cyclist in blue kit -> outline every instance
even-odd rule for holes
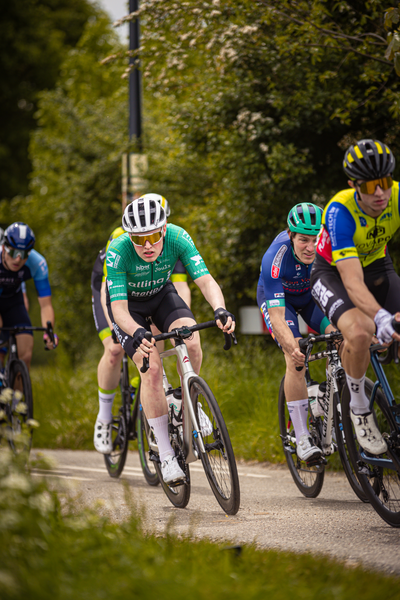
[[[257,291],[257,302],[269,331],[274,340],[283,351],[286,361],[285,396],[296,435],[297,453],[300,459],[307,461],[318,458],[322,451],[314,445],[307,429],[308,401],[307,389],[303,369],[297,372],[296,367],[304,367],[304,357],[299,348],[298,341],[302,337],[299,330],[298,313],[312,329],[323,334],[334,329],[327,318],[313,300],[310,287],[310,274],[315,255],[316,238],[320,229],[322,210],[312,203],[301,203],[293,207],[288,214],[288,229],[281,232],[274,240],[262,259],[260,276]]]
[[[34,249],[35,235],[29,226],[21,222],[16,222],[9,226],[4,233],[4,241],[0,248],[1,257],[0,268],[0,314],[3,327],[18,326],[30,326],[31,322],[23,299],[22,285],[24,281],[33,278],[38,296],[40,306],[42,327],[46,327],[47,321],[51,321],[54,328],[54,312],[51,299],[51,291],[48,276],[48,268],[45,258]],[[33,348],[33,333],[18,333],[16,337],[19,357],[30,367]],[[53,349],[53,344],[45,333],[44,338],[48,349]],[[7,341],[8,337],[7,332],[1,332],[1,342]],[[57,345],[59,339],[55,335],[55,344]]]

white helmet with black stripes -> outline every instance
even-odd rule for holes
[[[159,201],[147,196],[155,196],[155,194],[146,194],[128,205],[125,210],[122,219],[122,225],[124,230],[129,233],[139,235],[162,227],[165,225],[167,218],[166,212]]]

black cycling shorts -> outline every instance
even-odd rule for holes
[[[317,255],[312,268],[311,277],[312,295],[318,305],[331,322],[336,328],[340,316],[349,310],[356,307],[350,299],[341,279],[337,268],[328,264],[326,260]],[[364,277],[364,283],[380,305],[392,314],[400,311],[400,278],[395,271],[390,257],[388,254],[383,258],[375,261],[363,269]]]
[[[22,290],[21,290],[16,294],[8,298],[0,298],[0,313],[4,327],[21,326],[31,326],[31,321],[25,306]],[[9,331],[0,331],[0,344],[9,340]],[[16,335],[33,335],[33,331],[26,331]]]
[[[143,301],[128,300],[128,308],[131,316],[139,325],[149,331],[151,321],[162,332],[168,332],[171,324],[176,320],[180,318],[190,318],[195,320],[191,310],[177,292],[172,282],[168,281],[161,291],[154,295]],[[132,358],[135,351],[133,348],[133,339],[132,335],[125,332],[116,324],[112,312],[112,304],[110,305],[109,295],[107,289],[107,306],[109,315],[112,322],[118,340],[128,355]]]

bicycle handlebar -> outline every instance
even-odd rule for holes
[[[193,332],[217,326],[215,321],[207,321],[207,322],[196,324],[192,326],[185,326],[178,328],[166,333],[162,333],[158,335],[154,336],[150,332],[146,332],[145,337],[149,342],[153,337],[156,342],[174,338],[183,340],[191,337]],[[237,345],[237,340],[234,333],[230,334],[223,332],[225,339],[224,350],[230,350],[233,341],[234,345]],[[149,369],[149,358],[143,358],[143,364],[140,370],[143,374]]]
[[[299,346],[300,350],[306,357],[305,365],[309,358],[311,351],[312,347],[315,343],[337,339],[342,337],[342,333],[337,330],[331,332],[327,334],[315,335],[317,334],[310,334],[305,338],[299,340]],[[304,367],[296,367],[296,371],[301,371]]]
[[[46,327],[27,326],[18,326],[4,327],[0,327],[0,331],[7,331],[11,332],[15,334],[17,333],[21,333],[25,331],[42,331],[46,333],[49,337],[53,345],[53,349],[56,349],[54,333],[51,321],[47,321]],[[45,346],[45,351],[50,349]]]
[[[392,326],[394,330],[398,333],[400,333],[400,322],[393,318],[392,321]]]

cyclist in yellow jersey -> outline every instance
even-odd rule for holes
[[[376,140],[366,139],[359,141],[345,152],[343,166],[350,188],[335,195],[326,206],[322,220],[323,226],[317,239],[316,256],[311,275],[312,295],[328,319],[342,332],[344,340],[341,356],[351,397],[351,416],[359,442],[365,450],[375,455],[385,452],[387,448],[386,443],[375,424],[364,389],[365,374],[369,363],[369,346],[375,334],[380,343],[391,343],[394,339],[400,341],[400,335],[395,332],[391,324],[394,314],[400,322],[400,279],[395,271],[387,249],[387,243],[400,226],[399,183],[392,179],[395,163],[394,157],[388,146]]]
[[[113,230],[105,247],[99,252],[94,265],[91,278],[92,298],[92,308],[96,329],[104,348],[103,354],[99,362],[97,372],[99,404],[99,410],[96,420],[94,435],[94,443],[96,450],[102,453],[110,453],[112,449],[110,422],[112,422],[112,405],[119,385],[120,377],[121,362],[124,352],[122,347],[114,336],[106,307],[105,292],[105,282],[107,274],[107,268],[105,258],[110,243],[126,232],[120,226]],[[187,272],[179,260],[171,275],[171,279],[178,293],[190,307],[191,298],[190,290],[187,280]],[[157,194],[147,194],[161,204],[169,216],[170,211],[167,199]],[[157,328],[151,327],[155,336],[158,332]]]

